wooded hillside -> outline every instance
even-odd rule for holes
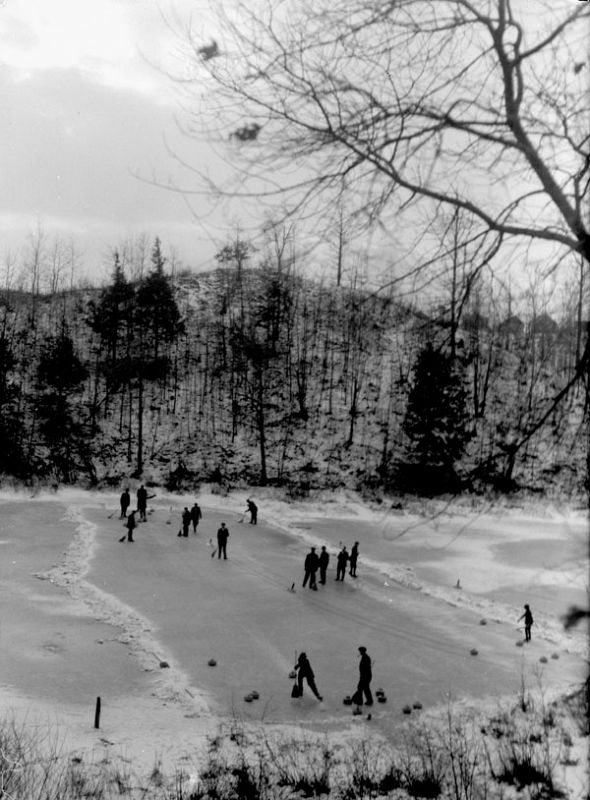
[[[435,315],[403,303],[391,293],[367,291],[356,278],[338,287],[303,278],[290,264],[263,262],[252,268],[234,246],[219,255],[220,268],[206,274],[168,277],[157,239],[149,273],[139,280],[128,281],[116,257],[111,284],[102,290],[71,290],[48,295],[5,291],[0,308],[0,391],[2,451],[0,471],[18,479],[117,485],[128,475],[167,485],[171,489],[194,486],[201,481],[283,485],[296,495],[314,488],[342,486],[377,492],[513,489],[554,490],[569,494],[585,492],[587,484],[588,425],[587,325],[574,317],[556,321],[546,314],[521,319],[477,302],[451,303]]]

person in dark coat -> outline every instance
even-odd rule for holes
[[[302,696],[303,690],[303,681],[306,680],[309,687],[320,703],[323,699],[319,693],[315,683],[315,678],[309,661],[306,655],[303,651],[299,656],[295,668],[297,672],[297,682],[299,689],[299,696]]]
[[[127,528],[127,542],[134,542],[133,533],[134,529],[138,526],[135,517],[136,511],[132,511],[127,518],[126,526]]]
[[[518,621],[524,620],[525,641],[531,641],[531,628],[533,624],[533,618],[532,613],[528,604],[524,605],[525,612],[521,616]]]
[[[188,538],[191,521],[191,513],[187,507],[185,507],[182,514],[182,535]]]
[[[358,549],[359,543],[357,540],[354,544],[351,550],[349,558],[349,573],[351,577],[357,577],[356,572],[357,563],[358,559]]]
[[[370,687],[372,679],[372,663],[367,651],[366,647],[362,646],[357,649],[361,655],[359,666],[359,680],[355,700],[359,706],[363,704],[363,697],[367,706],[373,705],[373,699]]]
[[[316,574],[319,564],[319,559],[317,555],[315,547],[311,547],[310,551],[307,555],[304,562],[304,579],[302,585],[304,588],[309,580],[309,588],[317,591]]]
[[[146,521],[147,501],[147,491],[142,483],[136,494],[137,500],[137,510],[140,516],[140,520]]]
[[[325,585],[326,581],[326,577],[327,569],[329,562],[329,555],[325,546],[321,546],[321,551],[319,557],[319,561],[320,583]]]
[[[247,501],[247,510],[251,516],[250,520],[250,524],[257,524],[257,513],[258,509],[256,504],[249,498]]]
[[[120,497],[120,505],[121,509],[120,518],[122,519],[127,517],[127,510],[130,504],[130,495],[129,490],[130,489],[126,488]]]
[[[346,570],[346,566],[349,559],[349,555],[347,550],[345,546],[343,546],[342,550],[338,553],[337,558],[337,569],[336,580],[344,581]]]
[[[196,501],[191,509],[190,513],[190,517],[192,522],[193,528],[193,533],[196,533],[199,522],[202,517],[202,512],[199,505]]]
[[[222,522],[220,527],[217,532],[218,552],[218,558],[220,559],[223,553],[223,558],[227,559],[226,549],[227,545],[227,541],[229,536],[229,532],[226,526],[225,522]]]

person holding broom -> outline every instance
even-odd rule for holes
[[[125,525],[127,529],[127,541],[134,543],[133,533],[134,529],[138,526],[135,518],[136,510],[130,512],[127,518]],[[121,542],[126,538],[122,537]]]
[[[297,672],[297,696],[301,697],[303,693],[303,681],[306,680],[308,685],[312,692],[321,703],[323,699],[319,693],[315,681],[315,677],[309,661],[305,652],[302,652],[299,656],[295,668]]]

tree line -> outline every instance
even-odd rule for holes
[[[115,250],[111,279],[103,290],[79,289],[46,294],[5,292],[1,306],[0,353],[0,471],[25,481],[40,477],[58,482],[116,483],[132,475],[182,489],[201,481],[284,485],[294,494],[322,486],[349,486],[360,490],[425,493],[558,485],[570,492],[587,487],[588,428],[587,323],[580,322],[575,297],[559,326],[541,325],[543,314],[517,326],[509,304],[496,297],[480,276],[456,273],[440,306],[422,310],[396,297],[394,291],[372,291],[353,270],[339,287],[305,277],[295,257],[279,242],[262,255],[238,237],[217,252],[218,267],[207,274],[170,277],[158,238],[153,244],[148,272],[130,280]]]

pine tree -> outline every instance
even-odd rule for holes
[[[80,407],[76,405],[75,396],[88,374],[87,370],[76,353],[73,342],[64,322],[59,336],[48,338],[42,350],[37,369],[37,384],[38,394],[36,402],[41,442],[48,449],[49,459],[46,468],[54,470],[62,481],[71,482],[75,479],[79,471],[83,468],[94,479],[94,470],[88,451],[84,424],[81,420]]]
[[[458,360],[445,352],[435,350],[430,341],[419,355],[413,369],[413,382],[409,393],[403,428],[409,442],[406,460],[399,478],[411,488],[428,493],[435,493],[458,487],[457,463],[464,453],[471,434],[463,372]]]
[[[14,380],[14,373],[18,362],[7,337],[3,334],[0,338],[0,441],[2,445],[0,449],[0,472],[20,476],[25,475],[27,471],[26,460],[23,449],[23,417],[20,407],[20,388]]]

